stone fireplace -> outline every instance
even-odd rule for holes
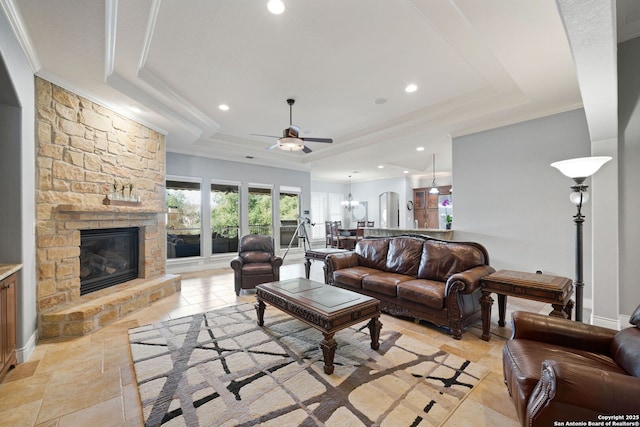
[[[38,328],[40,338],[82,335],[91,332],[157,300],[180,290],[180,276],[165,274],[166,257],[164,199],[165,177],[165,148],[163,135],[69,91],[36,77],[37,125],[37,190],[36,258],[38,278],[37,290]],[[137,277],[119,284],[88,293],[81,292],[81,235],[84,230],[136,228],[138,232],[138,260]],[[121,187],[131,184],[141,203],[128,206],[103,205],[103,200],[116,186]]]

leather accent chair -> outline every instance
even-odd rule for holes
[[[503,366],[505,382],[522,426],[550,426],[559,421],[602,422],[602,415],[638,415],[640,389],[640,305],[631,317],[630,323],[635,326],[619,331],[564,319],[519,311],[512,314],[513,328],[512,336],[503,349]]]
[[[283,259],[274,253],[274,242],[272,237],[267,235],[252,235],[243,235],[239,243],[238,256],[231,260],[231,266],[234,271],[235,292],[238,296],[240,293],[241,289],[255,289],[256,285],[280,280],[279,279],[279,271],[280,267],[283,263]]]

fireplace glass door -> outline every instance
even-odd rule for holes
[[[80,263],[81,295],[82,295],[132,280],[138,277],[139,236],[139,228],[125,228],[81,230]]]

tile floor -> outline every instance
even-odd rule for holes
[[[244,291],[237,298],[233,289],[233,274],[230,268],[183,274],[182,292],[166,298],[88,336],[70,340],[49,340],[40,342],[29,360],[10,371],[0,386],[0,426],[40,426],[44,427],[89,426],[139,426],[143,425],[135,379],[128,343],[127,329],[137,326],[196,313],[241,302],[253,302],[256,294]],[[381,319],[382,323],[407,334],[417,335],[429,340],[442,349],[488,367],[492,371],[459,407],[444,426],[474,425],[479,426],[518,426],[517,417],[502,379],[501,353],[505,338],[511,334],[509,328],[498,328],[497,323],[497,309],[494,304],[491,342],[482,341],[480,324],[470,328],[459,341],[453,339],[444,331],[425,324],[383,315]],[[507,316],[516,309],[548,313],[551,306],[512,297],[508,303]],[[304,276],[303,263],[291,263],[282,266],[281,279]],[[311,269],[311,278],[323,282],[322,264],[315,262]]]

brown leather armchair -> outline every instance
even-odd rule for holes
[[[239,249],[238,256],[231,260],[231,266],[234,271],[235,292],[238,296],[241,289],[254,289],[258,284],[271,282],[279,280],[279,269],[283,262],[282,258],[275,255],[274,250],[274,242],[272,237],[267,235],[246,235],[241,238],[239,245]]]
[[[503,349],[503,366],[505,382],[514,404],[522,426],[551,426],[556,422],[581,421],[586,423],[606,421],[603,416],[614,416],[638,416],[640,389],[640,306],[631,317],[632,327],[619,331],[554,317],[524,312],[512,313],[513,327],[512,336]]]

